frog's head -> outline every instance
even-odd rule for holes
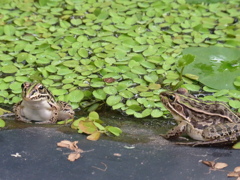
[[[187,92],[187,90],[181,88],[174,92],[170,91],[169,93],[168,91],[162,92],[160,93],[160,97],[163,104],[170,112],[173,116],[175,120],[180,121],[185,120],[185,122],[187,118],[186,113],[184,110],[183,104],[184,104],[185,95]]]
[[[49,91],[40,83],[32,83],[26,82],[22,84],[22,98],[27,101],[35,101],[48,100],[48,99],[53,97]]]

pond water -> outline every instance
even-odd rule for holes
[[[158,143],[164,143],[168,142],[158,135],[163,134],[175,124],[177,123],[172,119],[161,119],[145,118],[139,119],[129,116],[125,116],[115,111],[107,111],[105,112],[99,112],[100,118],[104,123],[104,125],[119,127],[123,132],[119,137],[102,135],[103,139],[116,141],[130,143],[130,144],[143,143],[155,143],[161,140],[163,141]],[[6,127],[3,129],[19,129],[31,127],[38,127],[55,128],[59,131],[65,133],[77,133],[77,130],[71,129],[69,125],[61,125],[53,124],[41,125],[32,123],[32,124],[25,123],[16,121],[14,116],[2,118],[6,121]],[[87,116],[87,113],[80,111],[76,111],[75,119],[82,117]]]

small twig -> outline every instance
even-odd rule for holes
[[[102,164],[106,167],[104,169],[94,166],[92,166],[92,167],[97,169],[101,171],[104,171],[104,173],[107,169],[107,165],[105,163],[101,162],[101,164]]]

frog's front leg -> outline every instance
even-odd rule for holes
[[[14,114],[15,112],[16,120],[21,121],[27,123],[31,123],[31,120],[28,119],[23,116],[22,111],[23,107],[22,104],[21,106],[22,102],[21,100],[20,102],[15,105],[14,104],[13,110]]]
[[[52,107],[48,109],[52,114],[51,118],[47,120],[35,122],[35,124],[53,124],[57,122],[59,114],[59,107],[55,105],[50,104],[51,106]]]
[[[164,135],[160,135],[163,137],[164,137],[164,138],[169,140],[178,138],[183,132],[186,132],[186,128],[187,124],[186,122],[181,122],[181,123],[174,127],[170,130]]]

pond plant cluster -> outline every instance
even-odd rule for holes
[[[232,80],[231,88],[211,87],[211,81],[205,86],[205,81],[201,81],[201,74],[188,73],[187,68],[188,64],[178,63],[180,58],[183,62],[192,53],[192,59],[199,59],[198,54],[188,50],[183,57],[184,50],[190,47],[198,47],[205,48],[205,52],[209,52],[208,46],[216,46],[216,48],[239,48],[240,38],[240,0],[235,0],[209,3],[180,0],[94,0],[5,0],[1,0],[0,8],[0,104],[12,104],[20,101],[21,83],[28,81],[38,81],[44,84],[55,95],[58,100],[67,101],[75,108],[87,109],[93,111],[106,104],[114,110],[118,110],[128,115],[132,115],[138,118],[149,116],[156,118],[164,116],[167,112],[160,101],[159,93],[167,89],[173,90],[179,86],[184,87],[191,91],[206,91],[214,93],[203,98],[210,100],[219,100],[227,102],[234,108],[240,110],[240,88],[239,64],[232,69],[234,76],[229,76]],[[240,56],[237,52],[234,57],[234,64],[239,63]],[[209,53],[220,52],[215,49]],[[212,84],[216,84],[215,79]]]

